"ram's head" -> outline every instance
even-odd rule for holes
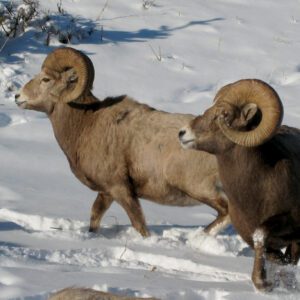
[[[91,91],[94,78],[94,70],[93,65],[89,58],[81,52],[71,48],[66,47],[57,49],[50,53],[46,58],[39,73],[22,88],[19,94],[15,95],[15,100],[18,106],[25,109],[30,109],[44,112],[50,114],[53,109],[55,104],[60,101],[67,103],[75,101],[80,101]]]
[[[205,111],[203,115],[197,117],[193,120],[186,127],[181,129],[179,133],[179,137],[181,144],[184,148],[192,148],[209,152],[215,154],[224,152],[235,144],[247,147],[254,147],[262,144],[268,140],[274,135],[281,123],[283,115],[283,108],[279,97],[272,87],[262,81],[253,79],[246,79],[227,85],[220,89],[215,98],[213,106]]]

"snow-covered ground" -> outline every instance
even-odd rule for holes
[[[300,299],[300,287],[292,288],[280,282],[280,273],[294,273],[300,281],[300,267],[279,271],[270,266],[274,279],[279,281],[278,286],[271,294],[262,294],[255,291],[251,282],[253,253],[231,228],[216,237],[206,236],[202,227],[213,219],[215,212],[206,206],[186,208],[165,207],[146,201],[141,201],[152,236],[146,239],[141,238],[132,228],[126,215],[120,207],[113,205],[104,217],[102,229],[96,234],[88,234],[88,225],[90,208],[96,195],[76,180],[54,138],[49,121],[43,114],[19,110],[14,103],[13,92],[38,71],[47,53],[59,44],[51,44],[49,48],[36,38],[36,32],[30,27],[22,37],[8,42],[0,54],[0,299],[46,299],[49,293],[67,286],[82,286],[133,296],[153,296],[163,299],[229,299],[233,300],[264,299]],[[226,83],[243,78],[259,78],[271,84],[281,96],[285,110],[284,123],[300,127],[300,0],[213,0],[157,0],[147,9],[143,8],[143,0],[63,0],[63,7],[67,12],[95,23],[96,31],[88,38],[73,46],[89,55],[95,65],[96,75],[94,94],[100,98],[126,94],[162,110],[198,114],[210,105],[217,90]],[[45,9],[56,10],[57,0],[39,1]]]

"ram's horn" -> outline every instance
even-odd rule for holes
[[[76,74],[78,77],[76,84],[72,90],[68,89],[61,94],[61,100],[65,102],[70,102],[76,100],[87,92],[91,90],[92,88],[94,77],[94,68],[92,63],[90,59],[85,55],[81,52],[72,48],[67,47],[63,48],[59,48],[50,53],[45,60],[41,68],[47,68],[51,69],[60,73],[72,68],[74,69]]]
[[[281,124],[283,116],[283,107],[279,97],[275,90],[265,82],[254,79],[245,79],[225,86],[218,92],[215,98],[215,103],[227,102],[235,106],[242,107],[247,104],[252,103],[256,104],[261,113],[261,120],[258,126],[252,130],[248,131],[238,131],[228,126],[225,119],[221,115],[218,120],[222,132],[233,142],[242,146],[251,147],[257,146],[264,143],[274,135]]]

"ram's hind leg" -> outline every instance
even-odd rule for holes
[[[130,220],[133,227],[144,237],[150,236],[149,232],[147,228],[143,212],[139,200],[134,194],[133,192],[129,190],[126,186],[116,186],[118,187],[114,187],[114,188],[111,192],[114,198],[124,209],[126,212]]]
[[[182,150],[179,157],[178,154],[170,155],[169,159],[165,162],[165,172],[164,174],[168,183],[171,187],[175,188],[196,201],[206,204],[216,210],[218,215],[216,219],[205,228],[205,232],[215,235],[216,234],[230,223],[230,218],[228,212],[228,202],[219,179],[217,171],[215,157],[209,155],[201,157],[198,152]],[[183,206],[179,198],[178,205]]]
[[[271,262],[279,265],[283,265],[286,264],[285,259],[286,261],[285,256],[280,249],[274,249],[270,247],[266,248],[266,259]]]
[[[170,184],[200,203],[203,203],[211,207],[217,211],[217,216],[215,220],[207,226],[204,230],[207,234],[215,235],[224,228],[231,223],[228,211],[228,201],[226,196],[220,187],[219,189],[216,183],[217,179],[215,175],[208,177],[200,182],[198,182],[197,177],[192,178],[178,183],[176,181],[177,177],[173,178],[169,174],[169,180]]]
[[[287,264],[290,264],[297,265],[300,257],[300,244],[297,242],[292,242],[286,249],[285,256],[285,260]]]
[[[200,198],[200,196],[196,197],[196,194],[192,195],[193,197],[194,198],[203,203],[211,207],[216,210],[218,215],[214,221],[205,227],[204,231],[209,234],[212,235],[216,235],[228,225],[231,223],[230,217],[228,211],[228,201],[223,198],[222,196],[218,196],[216,192],[215,199],[214,197],[208,198]],[[201,195],[200,193],[199,191],[199,195]]]
[[[281,213],[283,214],[273,216],[268,219],[264,222],[264,226],[267,228],[269,232],[272,232],[272,237],[275,241],[279,242],[284,245],[289,241],[289,243],[286,249],[285,253],[283,257],[283,264],[290,264],[297,265],[300,257],[300,245],[299,241],[300,237],[300,227],[295,227],[293,219],[291,217],[290,213]]]
[[[102,218],[104,214],[110,206],[113,200],[113,198],[109,195],[99,192],[96,199],[93,204],[91,211],[90,224],[89,231],[92,232],[96,232],[98,229],[100,224],[101,218]]]
[[[209,234],[214,236],[216,235],[222,230],[228,226],[231,222],[231,221],[230,217],[228,213],[225,214],[218,212],[218,215],[216,219],[211,223],[205,227],[204,231]]]

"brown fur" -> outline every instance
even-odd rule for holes
[[[145,299],[150,300],[159,300],[155,298],[139,298],[133,297],[121,296],[114,294],[104,292],[86,288],[66,288],[50,296],[48,300],[141,300]]]
[[[225,226],[229,221],[227,210],[227,202],[223,192],[218,186],[218,176],[216,159],[213,155],[192,150],[187,153],[181,148],[177,138],[178,129],[194,118],[192,115],[172,114],[156,110],[144,104],[140,104],[126,96],[111,98],[100,101],[92,95],[91,91],[84,91],[85,95],[73,102],[65,103],[59,99],[64,90],[64,86],[68,87],[68,74],[75,75],[69,68],[66,74],[57,74],[54,78],[48,70],[44,70],[22,88],[21,94],[16,96],[16,101],[20,107],[42,111],[46,113],[51,121],[56,139],[67,157],[71,168],[76,177],[83,183],[99,193],[92,208],[90,231],[96,231],[103,215],[115,199],[126,211],[134,227],[144,236],[149,235],[138,198],[141,197],[161,204],[183,206],[205,203],[217,210],[219,217],[205,229],[210,232],[217,224],[219,228],[221,223]]]
[[[181,135],[182,143],[189,139],[188,147],[216,154],[221,181],[224,189],[229,198],[229,213],[234,227],[241,236],[255,251],[255,261],[252,276],[253,282],[258,289],[270,289],[273,285],[266,280],[264,257],[283,264],[290,263],[297,264],[299,259],[300,251],[299,245],[300,239],[300,130],[285,126],[280,128],[272,139],[257,147],[243,147],[235,144],[225,137],[218,125],[218,118],[226,109],[228,126],[243,131],[252,126],[256,122],[255,115],[251,113],[245,114],[241,108],[224,104],[217,103],[202,115],[194,119]],[[288,247],[285,254],[280,250],[284,247]],[[256,241],[254,235],[262,237]],[[256,234],[261,232],[261,236]]]

